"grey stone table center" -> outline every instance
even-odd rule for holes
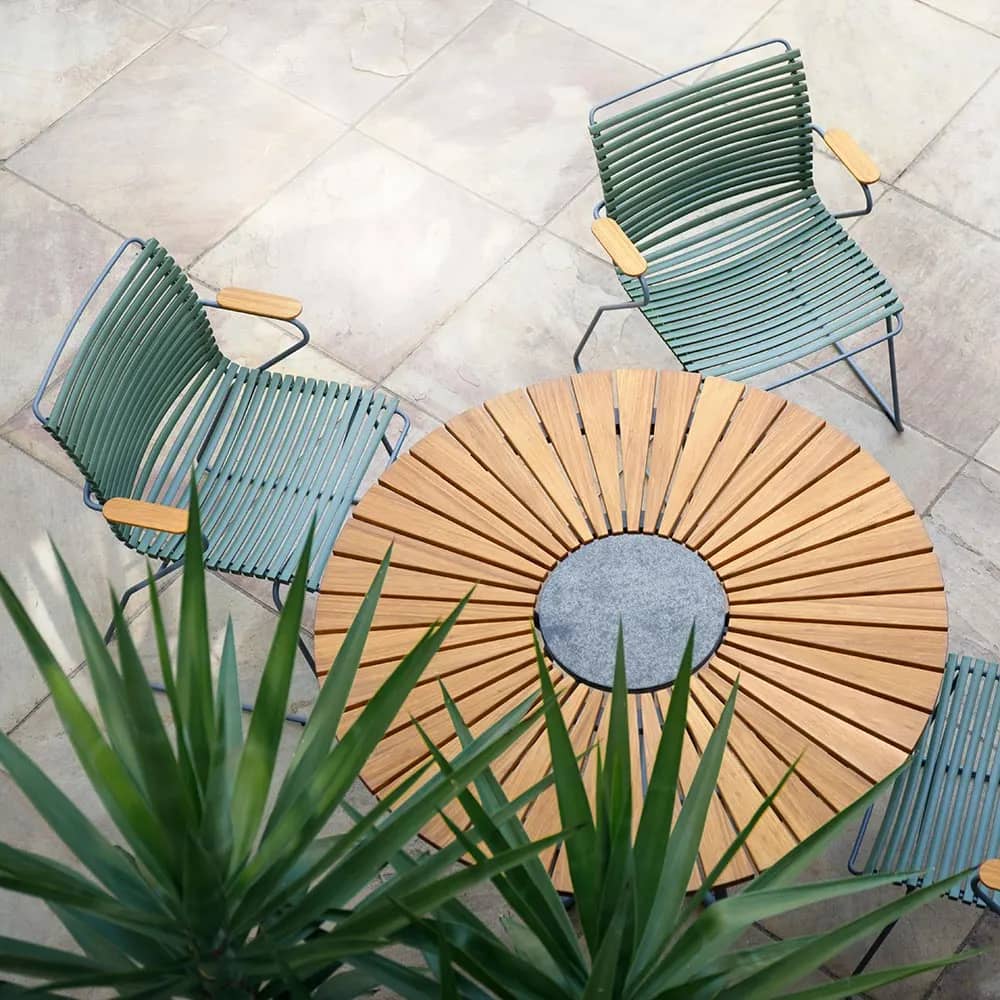
[[[728,602],[719,578],[704,559],[680,543],[653,534],[623,534],[596,539],[566,556],[552,571],[541,587],[536,607],[536,619],[547,654],[567,672],[586,683],[608,689],[612,687],[619,622],[623,629],[627,685],[630,691],[649,691],[668,686],[675,680],[693,623],[695,627],[693,666],[702,666],[717,648],[725,631]]]

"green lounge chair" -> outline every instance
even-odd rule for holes
[[[1000,862],[996,861],[1000,852],[1000,664],[949,655],[937,705],[913,753],[894,782],[885,814],[864,866],[857,865],[872,812],[871,806],[864,816],[848,865],[852,874],[898,872],[907,891],[978,867],[976,876],[957,878],[947,894],[950,898],[1000,912],[1000,899],[992,891],[1000,888]],[[893,928],[892,924],[883,929],[854,971],[863,970]]]
[[[836,354],[767,386],[771,389],[845,360],[898,430],[902,430],[893,341],[902,328],[902,304],[886,280],[837,220],[872,211],[871,185],[879,178],[878,169],[843,130],[824,131],[812,121],[801,54],[782,39],[769,40],[684,69],[596,106],[590,113],[590,129],[604,197],[594,210],[593,232],[611,258],[630,301],[598,308],[573,357],[580,372],[580,355],[603,312],[638,306],[686,370],[744,380],[833,347]],[[814,187],[812,133],[817,132],[863,188],[866,208],[833,215],[824,205]],[[892,398],[891,407],[856,365],[854,355],[882,343],[887,344]],[[685,73],[762,48],[778,46],[779,52],[681,88],[669,81]],[[859,346],[843,347],[841,342],[877,323],[886,332]],[[659,95],[639,103],[629,99],[657,87]],[[627,100],[624,109],[598,114]]]
[[[315,533],[307,587],[317,591],[333,544],[380,443],[394,460],[410,425],[394,398],[382,392],[273,371],[273,366],[307,344],[310,334],[298,317],[302,305],[293,299],[239,289],[222,289],[214,299],[200,300],[178,265],[155,240],[126,239],[100,274],[71,319],[46,370],[33,403],[34,414],[74,460],[85,478],[84,503],[103,512],[116,536],[129,547],[162,563],[157,579],[181,565],[192,469],[199,494],[208,568],[271,580],[273,602],[281,608],[280,587],[289,581],[313,518]],[[223,356],[213,334],[206,306],[274,318],[294,325],[301,339],[255,369],[238,364]],[[131,245],[141,249],[95,318],[65,376],[49,415],[42,415],[42,400],[64,348],[87,305]],[[402,424],[392,445],[386,431],[395,416]],[[120,606],[145,585],[145,580],[124,592]],[[300,640],[302,653],[315,670],[308,647]]]

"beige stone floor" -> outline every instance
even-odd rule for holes
[[[461,409],[517,385],[567,371],[572,346],[596,304],[617,298],[615,278],[586,229],[598,188],[585,125],[588,105],[656,75],[744,43],[780,34],[803,48],[816,121],[849,129],[883,166],[875,213],[851,227],[906,303],[906,329],[898,348],[907,432],[897,436],[844,372],[796,383],[786,392],[851,434],[885,464],[926,519],[943,566],[950,604],[953,650],[1000,656],[1000,278],[1000,3],[996,0],[665,0],[286,0],[0,0],[0,497],[3,567],[85,692],[88,680],[56,582],[48,535],[59,545],[94,603],[136,577],[142,566],[81,503],[77,472],[31,420],[29,403],[44,363],[77,299],[122,235],[156,235],[208,289],[231,283],[299,296],[315,343],[294,361],[297,370],[388,387],[404,397],[415,424],[412,440]],[[941,900],[905,922],[882,952],[879,963],[908,961],[974,946],[993,952],[953,971],[885,989],[886,997],[1000,997],[1000,920]],[[0,722],[94,811],[39,682],[7,620],[0,621]],[[219,577],[211,586],[215,628],[232,613],[240,639],[248,695],[273,618],[262,588]],[[640,317],[607,324],[597,336],[591,364],[674,364]],[[218,328],[226,351],[242,359],[264,358],[285,335],[270,324],[240,319]],[[35,817],[0,780],[0,836],[56,850]],[[58,938],[40,907],[0,897],[0,928],[47,941]],[[858,195],[837,164],[818,153],[819,187],[835,207],[848,207]],[[824,926],[857,910],[857,901],[763,926],[761,936]],[[293,697],[307,708],[315,689],[303,663]],[[841,874],[847,847],[841,843],[817,870]],[[140,634],[148,628],[142,600],[130,609]],[[826,971],[843,975],[859,949]]]

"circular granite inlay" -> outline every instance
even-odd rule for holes
[[[556,566],[543,583],[536,605],[536,619],[548,654],[567,672],[593,687],[612,688],[619,619],[623,627],[628,688],[633,692],[663,688],[675,681],[692,623],[695,627],[693,667],[701,666],[719,646],[727,624],[728,602],[719,577],[700,556],[679,543],[655,535],[625,534],[596,539],[571,553]]]

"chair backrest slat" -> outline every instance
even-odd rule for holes
[[[948,878],[1000,853],[1000,711],[1000,665],[949,655],[938,704],[903,773],[895,780],[884,820],[865,868],[870,871],[909,873],[908,885]],[[956,880],[948,895],[971,903],[975,899],[968,880]]]
[[[736,210],[794,191],[812,192],[812,151],[810,110],[803,66],[798,50],[790,50],[682,88],[673,87],[663,95],[592,124],[591,132],[607,210],[635,243],[671,225],[671,235],[697,224],[700,211],[740,197],[728,210]],[[690,220],[686,226],[674,226],[681,219]]]
[[[152,463],[179,421],[192,426],[191,407],[194,401],[210,398],[197,390],[224,362],[204,310],[181,269],[155,240],[150,240],[111,293],[85,337],[66,375],[46,427],[71,455],[102,500],[118,495],[129,496],[142,489],[153,471]]]

